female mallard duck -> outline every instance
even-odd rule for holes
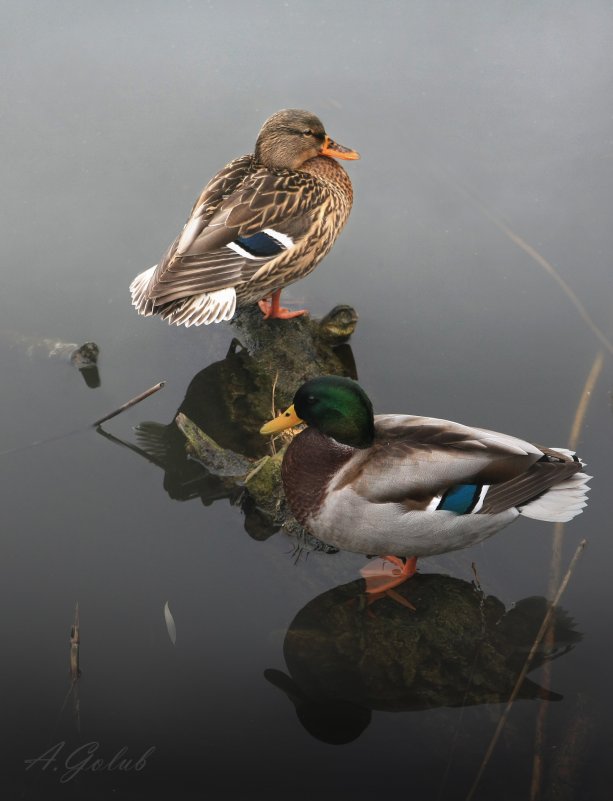
[[[539,447],[511,436],[434,418],[391,414],[373,416],[372,403],[358,384],[350,379],[330,376],[312,379],[299,387],[292,406],[260,430],[268,435],[303,422],[309,426],[292,440],[283,458],[282,477],[287,500],[297,520],[319,539],[344,550],[381,555],[395,566],[392,576],[366,585],[371,592],[382,592],[400,583],[415,573],[416,558],[468,547],[494,534],[520,515],[546,521],[569,521],[585,507],[588,477],[582,470],[583,463],[567,449]],[[410,557],[405,563],[397,557]]]
[[[305,310],[291,312],[280,307],[280,289],[311,272],[330,250],[350,214],[353,195],[351,183],[345,171],[334,159],[359,159],[358,153],[330,140],[317,116],[302,110],[288,109],[277,112],[264,123],[257,140],[254,153],[235,159],[210,180],[199,197],[184,228],[158,264],[137,276],[130,286],[133,304],[139,313],[147,316],[156,314],[176,325],[200,325],[232,319],[237,305],[259,302],[265,317],[289,318],[303,314]]]

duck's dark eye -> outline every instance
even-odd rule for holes
[[[307,129],[302,131],[303,136],[311,136],[313,135],[313,131],[311,129]]]
[[[309,395],[306,400],[309,405],[312,405],[317,402],[315,396]]]

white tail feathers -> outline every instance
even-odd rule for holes
[[[147,297],[148,288],[151,280],[153,278],[157,264],[136,276],[130,285],[130,291],[132,299],[132,303],[140,314],[147,316],[153,315],[154,302]]]
[[[571,450],[564,448],[556,447],[554,448],[550,448],[549,450],[553,451],[571,459],[575,458],[575,452]],[[584,462],[580,460],[581,466],[585,466]]]
[[[236,293],[233,287],[213,292],[201,294],[178,302],[162,312],[160,316],[171,324],[188,326],[216,323],[232,319],[236,309]]]
[[[524,516],[539,520],[551,522],[568,522],[580,513],[587,503],[587,493],[589,489],[587,483],[592,477],[582,472],[578,472],[549,489],[536,499],[520,508],[520,513]],[[566,455],[572,455],[572,452],[561,449],[554,449]]]
[[[171,324],[188,326],[216,323],[232,319],[236,309],[236,293],[233,287],[181,299],[166,305],[157,303],[155,298],[148,298],[148,288],[158,266],[155,265],[137,276],[130,285],[130,289],[133,305],[141,315],[148,316],[158,314]]]

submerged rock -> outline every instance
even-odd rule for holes
[[[203,432],[197,425],[179,411],[175,419],[177,426],[186,438],[186,449],[189,456],[201,463],[211,475],[232,478],[236,480],[244,479],[253,467],[251,460],[232,451],[221,447],[210,437]]]

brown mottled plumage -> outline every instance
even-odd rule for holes
[[[308,112],[290,109],[278,112],[266,121],[257,140],[255,152],[232,161],[209,182],[194,205],[189,219],[158,265],[137,276],[131,285],[132,303],[142,315],[156,314],[174,324],[196,325],[232,319],[236,305],[246,305],[276,294],[285,286],[309,274],[331,249],[351,210],[353,195],[350,179],[335,158],[358,158],[357,153],[333,142],[327,135],[319,119]]]

